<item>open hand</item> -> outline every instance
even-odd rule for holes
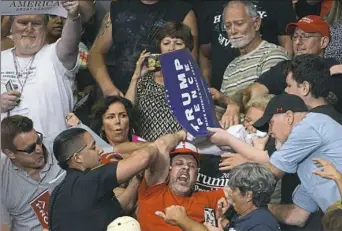
[[[237,153],[231,153],[227,152],[229,153],[223,153],[225,154],[221,155],[222,159],[222,161],[219,165],[219,170],[221,171],[225,171],[233,169],[233,168],[242,164],[248,162],[248,159],[242,155]]]
[[[333,164],[329,161],[323,159],[317,158],[316,158],[312,160],[316,166],[323,169],[318,169],[313,171],[313,174],[317,175],[323,178],[327,179],[336,180],[334,181],[341,179],[342,177],[341,173],[339,173]]]
[[[232,126],[240,123],[240,107],[236,104],[229,104],[226,111],[223,115],[220,122],[221,126],[225,129],[226,129]]]

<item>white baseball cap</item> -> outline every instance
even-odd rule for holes
[[[131,217],[127,216],[123,216],[116,219],[108,225],[107,230],[108,231],[141,231],[140,226],[140,225],[138,222],[138,221]]]

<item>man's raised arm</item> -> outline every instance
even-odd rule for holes
[[[82,26],[81,21],[81,16],[79,10],[80,0],[76,0],[74,1],[63,1],[62,3],[63,7],[67,10],[68,14],[65,24],[63,28],[61,38],[58,42],[56,46],[57,56],[58,58],[66,69],[71,70],[75,67],[77,60],[79,50],[78,47],[81,37]]]
[[[160,183],[165,181],[168,175],[169,168],[170,164],[170,160],[169,155],[170,151],[174,149],[180,141],[185,139],[186,135],[185,131],[180,131],[173,134],[169,134],[158,138],[155,142],[150,144],[143,148],[132,153],[131,156],[123,160],[119,161],[116,172],[117,178],[118,183],[121,184],[142,171],[145,170],[145,178],[148,185],[152,185]]]
[[[158,156],[151,162],[149,168],[145,172],[145,178],[147,185],[151,186],[165,182],[169,173],[170,163],[170,159],[169,155],[172,150],[177,146],[179,142],[186,139],[186,132],[182,130],[178,132],[173,134],[168,134],[161,137],[156,140],[154,144],[158,149]]]

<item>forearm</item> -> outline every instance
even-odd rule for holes
[[[170,134],[165,135],[157,139],[154,143],[157,147],[160,153],[164,155],[169,155],[169,153],[172,149],[178,145],[178,143],[186,138],[186,132],[182,130],[176,133]]]
[[[136,73],[134,73],[131,80],[129,87],[126,93],[125,98],[129,99],[132,103],[134,106],[136,102],[136,93],[137,85],[139,78]]]
[[[88,68],[91,74],[99,85],[102,90],[104,93],[109,90],[115,87],[108,73],[108,71],[107,67],[105,63],[105,54],[103,54],[95,50],[92,49],[94,49],[93,47],[90,51],[88,58]]]
[[[124,142],[126,143],[122,143],[114,147],[114,152],[123,153],[130,153],[146,147],[146,146],[150,144],[151,143],[145,142],[138,143],[128,142]]]
[[[300,212],[299,210],[298,212],[297,206],[293,204],[269,204],[268,207],[269,209],[279,222],[285,224],[297,226],[302,227],[304,226],[308,217],[309,216],[303,217]]]
[[[244,142],[229,134],[228,133],[227,140],[227,145],[228,145],[238,153],[242,154],[244,156],[248,159],[255,162],[260,163],[267,163],[269,160],[269,156],[267,152],[268,151],[261,150],[256,148],[251,145]]]
[[[339,178],[335,180],[336,183],[338,187],[340,193],[341,199],[342,197],[342,176],[339,177]]]
[[[241,107],[243,107],[243,97],[245,93],[245,90],[247,89],[242,89],[236,92],[236,93],[229,97],[227,97],[226,101],[227,105],[231,104],[235,104]]]
[[[193,10],[190,10],[189,12],[184,19],[183,22],[186,25],[191,29],[191,33],[193,37],[193,45],[192,55],[193,57],[197,62],[198,58],[198,32],[197,21],[196,16]]]
[[[137,199],[137,194],[140,183],[138,180],[134,179],[132,179],[125,190],[119,195],[117,195],[117,198],[122,208],[126,215],[130,214],[133,210],[135,207],[135,206]]]
[[[68,17],[62,31],[61,39],[58,41],[57,48],[57,56],[67,69],[72,69],[75,65],[77,61],[78,52],[79,50],[78,46],[81,39],[81,34],[82,26],[80,17],[77,17],[73,19],[68,16]]]
[[[186,216],[184,217],[179,222],[178,220],[178,225],[182,230],[183,231],[208,231],[208,230],[204,225],[193,220]]]
[[[210,87],[211,73],[211,62],[208,57],[206,57],[203,53],[202,49],[200,49],[199,56],[199,61],[202,74],[204,78],[207,82]]]

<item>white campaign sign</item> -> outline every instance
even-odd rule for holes
[[[39,14],[50,14],[65,17],[67,16],[67,12],[59,1],[39,1],[41,0],[35,1],[27,1],[29,0],[23,1],[17,1],[1,0],[0,3],[0,7],[1,15],[18,15]]]

